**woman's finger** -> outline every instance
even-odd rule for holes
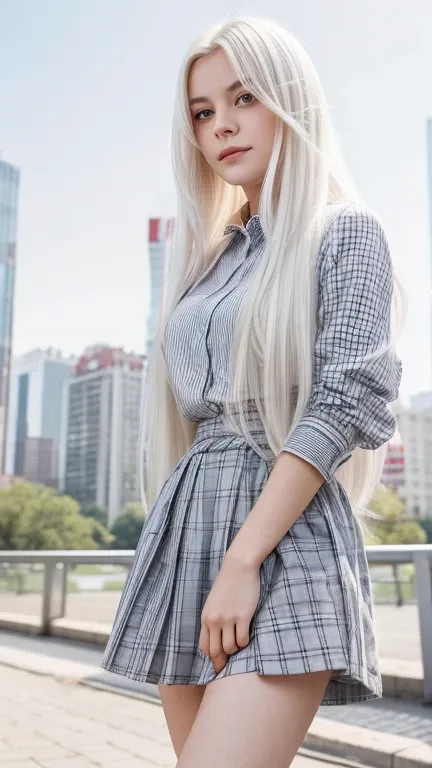
[[[232,654],[238,651],[238,646],[236,642],[236,637],[235,624],[231,623],[227,623],[223,625],[222,632],[222,645],[224,652],[228,655]]]
[[[227,656],[223,648],[222,641],[222,628],[219,626],[210,627],[210,656],[217,672],[226,664]]]
[[[251,619],[242,618],[236,622],[235,631],[235,639],[237,644],[239,648],[242,648],[249,644],[250,638],[250,631]]]
[[[200,649],[204,655],[209,656],[210,654],[210,635],[208,627],[205,623],[201,623],[201,628],[199,640],[198,644]]]

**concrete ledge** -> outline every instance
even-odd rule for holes
[[[96,668],[94,666],[51,656],[15,649],[8,647],[0,646],[0,664],[23,670],[37,674],[51,676],[64,681],[74,681],[78,682],[94,673]]]
[[[105,646],[108,640],[110,633],[110,628],[104,624],[94,622],[82,621],[84,622],[64,618],[53,621],[51,627],[51,636],[72,640],[77,640],[95,644]]]
[[[403,661],[388,659],[380,659],[380,668],[382,676],[384,695],[389,697],[407,699],[422,699],[424,695],[423,667],[421,662],[409,661]]]
[[[329,755],[335,755],[344,759],[377,768],[429,768],[432,764],[432,747],[419,740],[381,732],[333,721],[326,718],[317,717],[313,722],[304,741],[304,746]]]
[[[0,629],[14,631],[18,631],[31,634],[40,634],[40,619],[38,616],[34,616],[2,611],[0,614]]]
[[[423,670],[421,662],[386,659],[380,659],[380,667],[383,685],[383,695],[393,698],[412,699],[423,699]],[[93,622],[72,620],[68,618],[54,620],[51,625],[51,636],[93,644],[105,647],[109,637],[111,629],[111,625]],[[40,621],[38,617],[12,613],[0,612],[0,629],[4,629],[35,634],[39,634],[40,628]]]
[[[409,748],[396,755],[394,761],[394,768],[412,768],[414,765],[417,768],[429,766],[429,768],[432,764],[432,747],[426,744],[421,744],[420,746]]]

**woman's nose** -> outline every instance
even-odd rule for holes
[[[234,135],[238,132],[238,127],[236,123],[225,113],[221,113],[218,115],[216,115],[214,126],[215,134],[219,136]]]

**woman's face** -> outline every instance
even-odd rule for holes
[[[210,167],[229,184],[242,186],[248,198],[255,197],[256,193],[261,187],[271,156],[276,123],[276,116],[254,97],[239,83],[223,50],[217,49],[195,61],[191,68],[188,83],[188,95],[195,136],[200,149]],[[241,152],[223,157],[221,153],[232,148],[239,148]]]

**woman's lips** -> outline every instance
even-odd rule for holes
[[[245,154],[250,150],[248,149],[244,149],[246,150],[242,150],[231,153],[222,158],[221,162],[231,162],[239,158]]]

